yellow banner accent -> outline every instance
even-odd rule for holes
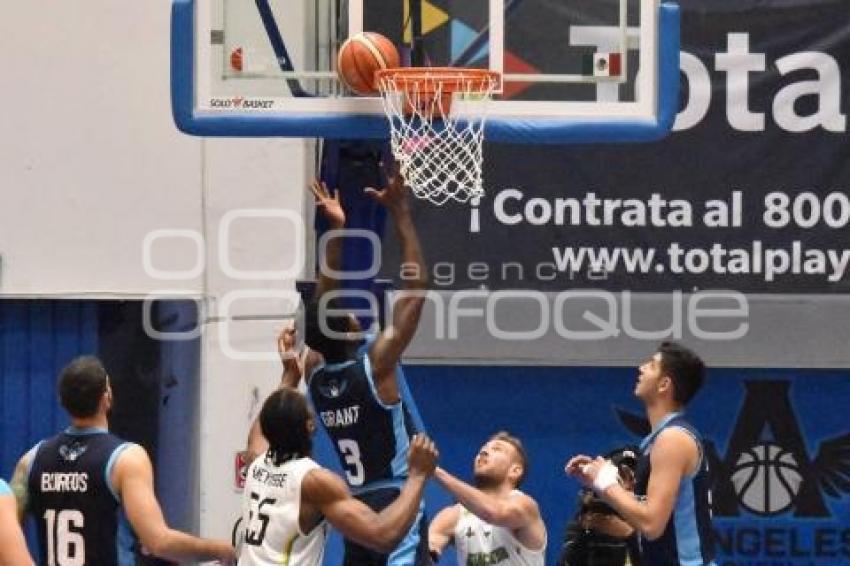
[[[443,10],[435,6],[426,0],[422,1],[422,34],[426,35],[435,29],[446,23],[449,19],[448,14]],[[409,21],[410,7],[409,0],[404,0],[404,20],[405,24],[404,37],[404,42],[409,45],[412,40],[412,33],[411,22]]]

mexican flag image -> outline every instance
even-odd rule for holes
[[[622,72],[622,54],[618,52],[616,53],[597,52],[590,54],[586,54],[583,59],[582,70],[582,75],[602,77],[616,76],[620,76]]]

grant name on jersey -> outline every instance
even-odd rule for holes
[[[321,418],[325,426],[331,428],[350,426],[358,422],[360,405],[355,405],[350,407],[334,410],[325,411],[320,413]]]
[[[70,473],[45,473],[41,473],[41,492],[74,492],[83,493],[87,492],[88,484],[88,475],[86,472]]]

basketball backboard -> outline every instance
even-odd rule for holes
[[[355,96],[343,88],[335,73],[337,49],[347,37],[359,31],[376,31],[395,41],[405,59],[429,66],[461,66],[491,69],[504,75],[502,87],[489,108],[485,136],[489,141],[547,143],[637,141],[661,138],[672,124],[678,102],[679,67],[678,8],[651,0],[350,0],[175,0],[173,10],[172,49],[172,77],[174,116],[181,130],[195,135],[328,137],[333,138],[386,138],[388,131],[380,98]],[[463,114],[465,102],[458,103],[453,110]]]

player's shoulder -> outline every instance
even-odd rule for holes
[[[116,472],[123,471],[132,471],[149,468],[152,464],[150,457],[145,448],[138,444],[130,442],[123,442],[115,448],[116,453],[114,459],[114,464],[113,468]]]
[[[346,484],[339,476],[327,469],[320,466],[316,466],[305,473],[302,479],[301,486],[301,491],[302,495],[308,498],[311,502],[316,503],[342,497],[347,497],[349,493]]]
[[[455,503],[445,507],[439,511],[432,522],[433,525],[435,525],[442,530],[454,529],[466,512],[465,508],[459,503]]]
[[[344,486],[343,480],[336,474],[326,468],[319,465],[316,465],[315,467],[307,471],[304,476],[304,480],[319,483],[333,483],[342,482]]]
[[[119,459],[128,458],[145,458],[149,459],[149,455],[146,449],[139,444],[127,441],[121,441],[120,445],[116,448],[121,451],[118,457]]]
[[[510,500],[518,505],[527,513],[534,516],[540,516],[540,511],[538,503],[533,497],[518,489],[513,489],[509,495]]]
[[[138,481],[152,485],[153,479],[153,464],[146,450],[140,445],[129,442],[124,442],[116,447],[109,459],[107,470],[108,480],[116,498],[123,500],[130,481],[136,486],[140,485]]]
[[[690,446],[696,448],[700,439],[693,427],[682,424],[673,424],[660,431],[654,442],[654,449],[669,446],[683,448]]]
[[[508,498],[514,499],[518,501],[530,502],[531,503],[536,503],[535,499],[531,496],[525,492],[517,488],[513,488],[508,494]]]
[[[685,463],[694,461],[699,459],[701,450],[697,437],[687,428],[676,426],[666,428],[660,432],[654,442],[650,455],[653,465],[660,462],[673,463]]]
[[[322,469],[322,466],[310,457],[304,457],[287,461],[284,465],[290,473],[302,478],[315,470]]]

